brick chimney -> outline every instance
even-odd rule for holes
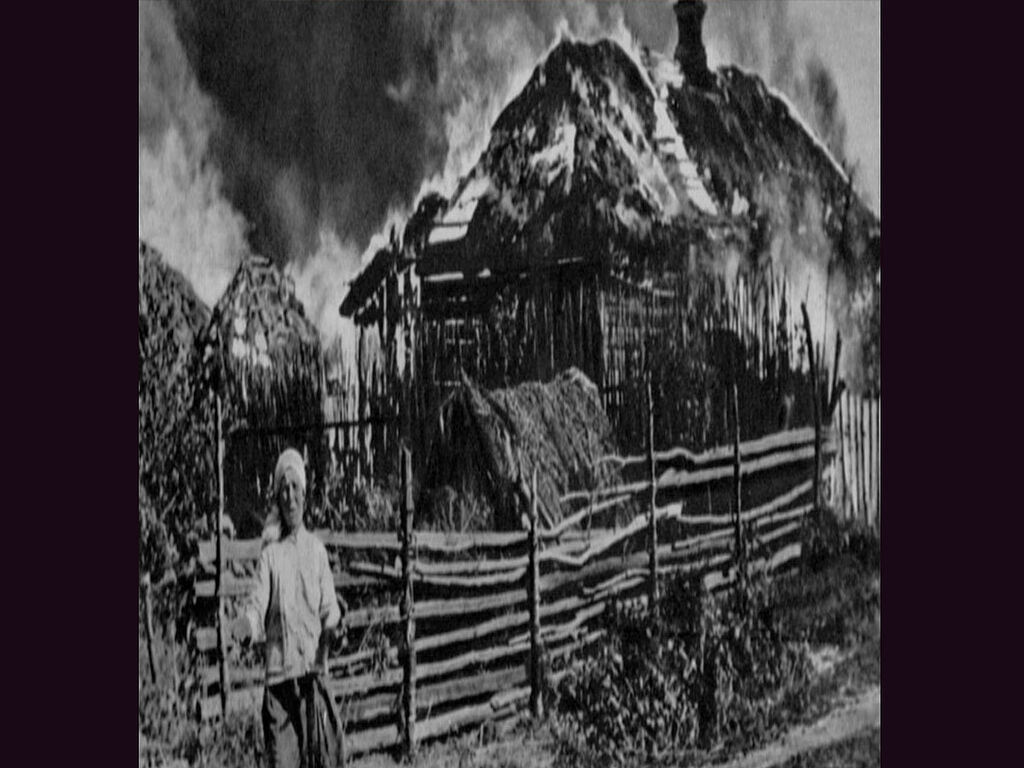
[[[707,9],[706,0],[678,0],[674,6],[678,28],[678,41],[674,56],[680,65],[687,82],[700,88],[710,88],[714,82],[713,75],[708,68],[706,52],[702,38],[702,22]]]

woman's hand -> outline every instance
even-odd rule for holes
[[[334,631],[334,627],[322,627],[315,658],[315,666],[322,674],[327,675],[329,671],[328,664],[329,649]]]
[[[243,616],[234,620],[230,626],[230,631],[231,635],[239,644],[246,645],[251,641],[252,635],[252,628],[247,618]]]

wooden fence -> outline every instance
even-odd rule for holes
[[[842,518],[859,520],[880,528],[880,503],[881,499],[880,478],[881,461],[880,457],[881,417],[880,400],[845,392],[839,402],[832,421],[836,436],[837,455],[831,466],[832,475],[830,482],[831,503]]]
[[[525,530],[512,532],[455,533],[414,531],[410,455],[403,451],[403,498],[400,531],[377,533],[316,532],[327,546],[339,595],[347,602],[347,637],[329,655],[329,685],[345,724],[347,753],[353,755],[400,745],[409,753],[421,742],[489,721],[501,728],[519,718],[543,710],[543,691],[559,682],[588,647],[602,636],[601,617],[615,600],[650,605],[659,598],[658,580],[675,573],[698,574],[713,591],[735,580],[739,566],[772,572],[794,565],[800,554],[800,530],[813,505],[816,442],[828,457],[837,451],[832,431],[808,428],[788,431],[695,453],[683,448],[655,451],[652,439],[642,455],[603,457],[622,466],[624,481],[617,487],[563,496],[564,516],[555,527],[540,528],[536,512],[536,477],[521,480]],[[203,577],[196,582],[197,603],[206,606],[204,624],[193,635],[204,660],[201,676],[205,688],[198,715],[205,720],[229,711],[259,708],[263,671],[255,654],[245,657],[225,639],[224,628],[251,589],[260,540],[202,541],[198,557]],[[622,525],[614,513],[624,507],[643,510]]]

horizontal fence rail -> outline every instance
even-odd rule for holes
[[[329,686],[345,725],[347,754],[358,754],[396,746],[410,739],[402,723],[413,723],[411,745],[490,720],[505,728],[533,709],[539,679],[556,686],[586,650],[603,636],[602,617],[615,601],[648,604],[653,567],[657,579],[680,573],[700,576],[709,590],[724,588],[737,579],[736,528],[742,530],[748,568],[774,572],[793,565],[801,553],[800,534],[805,517],[813,508],[814,429],[799,429],[739,443],[739,469],[743,477],[742,510],[731,509],[736,447],[722,447],[695,454],[681,448],[649,452],[648,456],[605,457],[643,475],[601,492],[564,495],[562,521],[531,536],[527,531],[459,533],[412,531],[408,544],[398,532],[361,533],[316,530],[328,551],[338,595],[347,603],[346,636],[328,655]],[[261,705],[263,673],[257,653],[227,643],[226,656],[231,675],[219,675],[216,616],[236,616],[253,586],[253,576],[262,545],[261,540],[223,540],[218,573],[216,542],[200,542],[195,593],[204,624],[194,632],[194,645],[207,661],[200,675],[205,687],[198,714],[204,720],[223,714],[221,682],[227,678],[230,689],[223,698],[229,711],[253,710]],[[823,452],[830,457],[838,451],[835,429],[822,433]],[[641,510],[623,523],[614,514],[622,509]],[[406,614],[401,598],[408,588],[410,597]],[[653,462],[655,482],[652,495],[650,467]]]

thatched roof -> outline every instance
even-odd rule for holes
[[[549,527],[563,517],[559,497],[571,490],[589,490],[618,482],[618,472],[612,464],[596,460],[616,452],[609,420],[602,407],[596,386],[580,371],[572,367],[548,383],[531,382],[505,389],[486,391],[465,380],[439,408],[422,488],[428,496],[443,489],[483,500],[493,513],[493,520],[479,522],[485,527],[520,528],[522,507],[516,505],[515,496],[522,501],[535,469],[537,473],[540,523]]]

